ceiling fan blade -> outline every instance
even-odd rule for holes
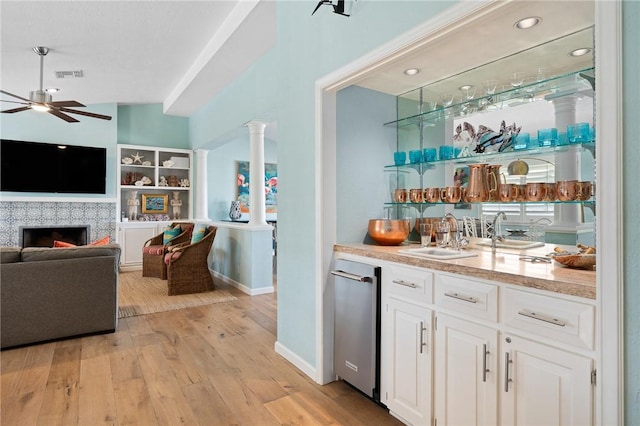
[[[78,102],[74,100],[69,100],[65,101],[61,101],[47,102],[47,104],[52,106],[59,107],[85,107],[85,105]]]
[[[14,103],[17,104],[25,105],[29,105],[29,103],[21,102],[17,101],[13,101],[2,99],[0,99],[0,102]]]
[[[14,113],[23,111],[31,109],[30,106],[23,106],[25,107],[21,107],[13,109],[6,110],[0,111],[0,113]]]
[[[30,100],[14,94],[7,92],[3,90],[0,90],[0,93],[8,95],[22,100],[26,102],[31,102]]]
[[[68,122],[72,123],[73,122],[78,122],[80,121],[59,111],[56,109],[52,108],[48,110],[48,114],[49,113]]]
[[[59,110],[68,113],[70,113],[82,115],[94,118],[97,118],[107,120],[111,120],[112,118],[111,116],[103,115],[89,112],[70,109],[62,107],[58,108]]]

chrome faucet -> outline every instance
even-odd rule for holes
[[[496,225],[500,215],[505,222],[507,219],[506,213],[503,211],[499,211],[495,216],[492,223],[492,228],[493,232],[491,238],[491,243],[492,253],[495,254],[496,252],[496,247],[497,241],[504,241],[504,237],[502,236],[498,236],[497,234],[497,230]]]
[[[446,213],[442,220],[442,221],[446,221],[449,219],[453,219],[454,229],[450,229],[450,236],[453,235],[453,238],[450,238],[450,244],[452,248],[456,250],[460,250],[461,246],[461,233],[459,229],[457,218],[451,213]],[[451,223],[451,221],[448,222]]]

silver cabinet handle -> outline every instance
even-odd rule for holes
[[[362,276],[345,272],[341,270],[335,270],[337,271],[332,271],[330,272],[332,275],[352,280],[360,282],[372,282],[372,277]]]
[[[537,320],[542,321],[556,325],[562,327],[566,326],[567,321],[555,318],[552,316],[526,310],[522,310],[517,313],[523,316]]]
[[[393,280],[392,282],[395,284],[397,284],[408,287],[413,288],[417,288],[417,286],[415,283],[409,282],[402,280]]]
[[[504,365],[505,371],[505,377],[504,388],[505,392],[509,392],[509,383],[513,381],[509,377],[509,366],[512,362],[512,360],[510,360],[510,356],[509,352],[505,352],[505,367]]]
[[[471,296],[464,295],[454,292],[447,292],[443,294],[448,297],[454,298],[460,300],[471,303],[477,303],[477,299]]]
[[[424,328],[424,323],[422,320],[420,323],[420,352],[422,355],[423,351],[423,347],[426,346],[426,342],[424,340],[424,333],[426,330],[425,326]]]
[[[487,349],[487,345],[483,343],[483,382],[486,382],[487,377],[487,373],[490,371],[487,367],[487,355],[490,353]]]

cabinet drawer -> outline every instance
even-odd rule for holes
[[[478,318],[487,320],[497,322],[498,304],[498,286],[484,282],[456,276],[437,274],[435,281],[435,303],[436,305]]]
[[[504,324],[526,331],[536,333],[548,338],[592,350],[594,346],[594,335],[595,307],[591,305],[562,299],[550,296],[508,288],[504,289],[503,320]]]
[[[387,286],[388,296],[398,296],[412,301],[430,304],[433,298],[433,274],[432,272],[400,267],[389,267],[382,270],[382,279]]]

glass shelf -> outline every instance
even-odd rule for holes
[[[546,204],[563,205],[568,204],[587,205],[585,206],[595,205],[595,200],[591,199],[590,200],[560,201],[522,201],[508,202],[496,201],[474,202],[469,202],[447,203],[443,202],[431,203],[414,203],[408,202],[404,203],[394,202],[384,202],[385,206],[392,206],[399,207],[403,206],[414,207],[427,207],[443,205],[450,205],[469,204],[473,205],[492,204],[508,205],[531,204],[536,204],[541,205]]]
[[[455,102],[445,108],[439,103],[435,109],[418,114],[401,118],[384,124],[386,126],[401,128],[414,125],[423,126],[432,126],[443,119],[458,118],[485,111],[497,110],[526,103],[563,96],[585,90],[592,90],[590,82],[583,76],[591,76],[595,68],[592,67],[569,73],[507,89],[502,91],[498,91],[491,95],[485,95],[469,100]],[[427,90],[426,87],[417,90]]]
[[[561,145],[550,147],[543,147],[528,149],[514,150],[502,152],[484,153],[480,154],[476,153],[468,157],[448,159],[440,159],[428,162],[413,163],[409,163],[402,165],[397,165],[393,164],[384,166],[385,169],[403,169],[412,168],[419,172],[435,168],[438,164],[464,164],[487,163],[493,161],[498,161],[521,158],[522,157],[530,157],[536,155],[542,155],[567,151],[569,149],[573,147],[579,147],[592,153],[593,155],[595,148],[595,141],[576,143],[565,145]]]

